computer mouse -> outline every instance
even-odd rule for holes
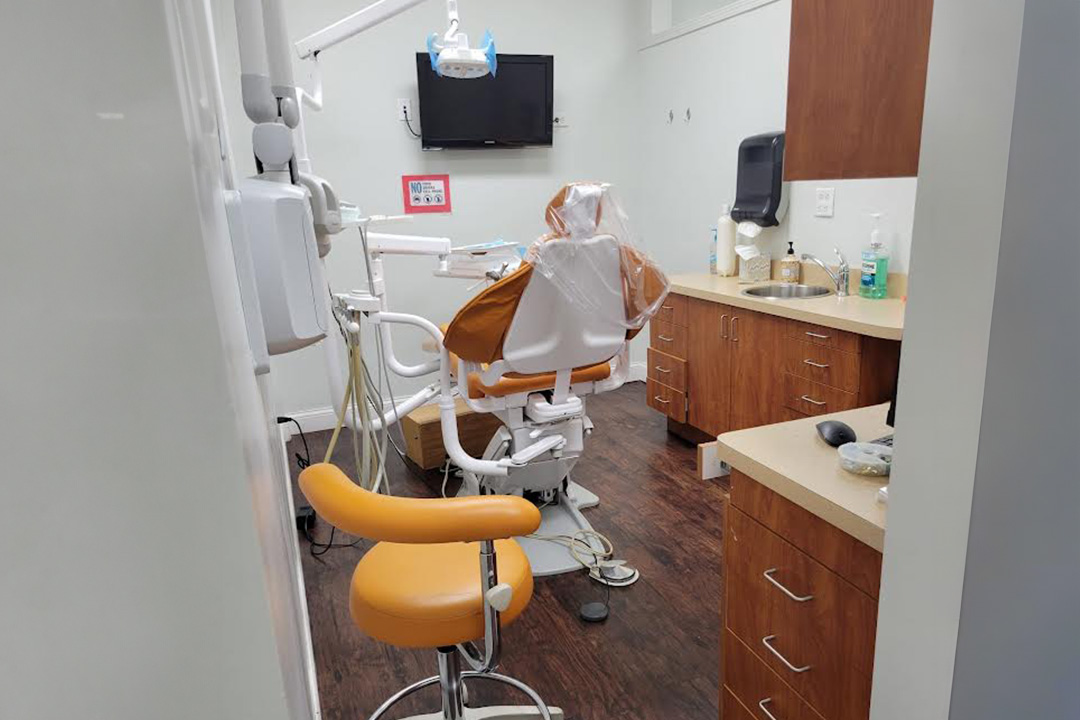
[[[838,447],[846,443],[855,442],[857,438],[855,432],[850,426],[843,422],[835,420],[829,420],[818,423],[816,427],[820,436],[824,442],[833,447]]]

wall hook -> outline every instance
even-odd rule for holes
[[[669,110],[668,117],[668,123],[669,125],[673,123],[674,119],[674,114],[673,110]]]
[[[685,121],[686,123],[690,123],[691,119],[691,109],[687,107],[685,115]]]

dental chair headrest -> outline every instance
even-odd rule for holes
[[[592,237],[596,235],[603,216],[603,201],[607,195],[610,185],[602,183],[572,183],[563,187],[549,203],[545,214],[547,223],[556,237],[576,239]]]

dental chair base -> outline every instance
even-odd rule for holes
[[[581,511],[599,505],[599,497],[568,478],[583,448],[583,439],[591,432],[592,424],[583,413],[583,405],[578,401],[578,416],[555,421],[537,422],[526,419],[509,427],[504,426],[496,432],[483,456],[485,460],[497,460],[529,448],[548,437],[561,436],[567,441],[555,452],[547,452],[526,465],[514,468],[507,478],[478,478],[475,474],[465,473],[459,496],[479,495],[486,493],[523,495],[528,491],[538,503],[542,519],[540,527],[533,537],[516,538],[528,557],[534,577],[544,577],[582,570],[583,566],[565,544],[544,538],[585,538],[594,530]],[[594,541],[585,539],[597,551],[603,551]]]

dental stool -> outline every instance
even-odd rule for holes
[[[366,634],[385,643],[408,648],[431,648],[437,651],[439,674],[402,689],[376,710],[369,720],[378,720],[402,699],[427,686],[440,685],[442,696],[442,712],[413,717],[408,720],[564,720],[561,709],[547,707],[536,692],[523,683],[495,672],[499,661],[502,628],[517,618],[529,603],[534,586],[528,558],[512,537],[534,533],[540,524],[540,513],[534,504],[514,496],[485,496],[442,499],[399,498],[372,493],[354,484],[336,465],[318,464],[305,469],[298,480],[302,491],[317,513],[340,530],[379,542],[358,562],[350,586],[350,610],[355,624]],[[529,696],[532,706],[475,708],[468,706],[464,680],[488,680],[506,684]],[[472,670],[461,671],[462,657]],[[473,644],[482,640],[482,652]]]

